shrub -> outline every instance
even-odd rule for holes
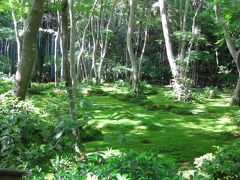
[[[121,80],[115,81],[116,88],[117,87],[130,87],[130,86],[129,82],[123,81],[125,80],[119,79]]]
[[[239,128],[240,128],[240,110],[239,110],[235,112],[233,118],[232,119],[232,123]]]
[[[58,179],[64,178],[65,179],[85,179],[88,177],[93,177],[101,179],[173,179],[177,180],[182,178],[178,173],[177,167],[175,163],[166,159],[158,157],[157,153],[150,152],[149,154],[137,154],[131,151],[125,152],[118,155],[114,155],[108,158],[105,154],[96,153],[88,155],[84,161],[78,162],[74,162],[74,160],[70,158],[64,158],[58,157],[52,160],[51,160],[53,176]],[[33,172],[33,174],[36,178],[44,175],[38,172]],[[46,172],[45,176],[49,175]]]
[[[20,101],[16,98],[11,96],[10,94],[6,94],[6,95],[2,97],[0,105],[0,147],[1,151],[0,156],[0,167],[13,167],[22,166],[33,163],[38,162],[38,160],[43,158],[46,154],[50,155],[52,151],[53,147],[50,142],[48,142],[51,130],[49,130],[49,127],[44,127],[39,126],[40,120],[37,115],[38,114],[33,113],[34,107],[31,102],[27,101]]]
[[[233,143],[230,145],[220,148],[212,155],[213,154],[208,154],[196,159],[195,162],[198,168],[206,174],[209,175],[215,179],[226,179],[231,180],[240,179],[240,148],[239,150],[240,144],[240,140],[237,140],[237,141]]]
[[[216,98],[218,93],[218,91],[217,87],[208,87],[204,88],[204,93],[207,98]]]

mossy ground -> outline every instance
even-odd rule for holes
[[[93,151],[96,147],[103,149],[106,147],[117,149],[126,148],[141,152],[151,149],[156,149],[162,156],[171,156],[179,162],[192,162],[197,157],[209,152],[214,151],[214,147],[228,143],[234,138],[230,133],[234,128],[231,124],[231,117],[234,112],[240,108],[229,106],[230,96],[222,93],[218,99],[206,99],[202,96],[201,103],[194,102],[188,103],[181,103],[172,101],[170,89],[156,86],[158,93],[154,95],[148,95],[147,98],[153,105],[157,105],[157,108],[149,109],[140,103],[132,102],[131,99],[120,100],[111,96],[85,96],[94,103],[95,118],[89,122],[99,128],[104,134],[104,141],[86,143],[86,146]],[[111,93],[126,93],[126,89],[121,92],[119,88],[104,87],[103,85],[102,89]]]
[[[231,133],[234,128],[231,123],[231,117],[234,112],[240,108],[229,106],[230,98],[230,94],[219,93],[219,98],[211,99],[207,99],[202,96],[201,89],[196,92],[201,98],[201,102],[182,103],[174,102],[171,97],[171,89],[158,86],[153,87],[157,94],[151,95],[147,94],[144,98],[140,98],[140,100],[132,100],[128,94],[129,92],[126,87],[117,87],[112,84],[106,84],[91,91],[92,87],[86,87],[82,89],[85,98],[91,101],[93,105],[93,114],[94,118],[89,120],[88,124],[98,129],[102,132],[103,136],[100,140],[85,143],[85,146],[88,151],[105,150],[111,147],[113,150],[130,149],[139,152],[146,152],[151,149],[158,151],[160,156],[175,158],[179,163],[184,162],[193,162],[194,158],[198,157],[209,152],[213,152],[215,146],[220,146],[231,142],[234,138]],[[54,87],[53,84],[43,85],[33,84],[33,88],[29,93],[28,98],[32,100],[36,107],[36,111],[51,124],[63,116],[67,116],[68,107],[66,95],[64,89]],[[156,108],[149,109],[145,107],[143,101],[147,101],[148,105],[152,103]],[[101,93],[97,93],[97,89],[101,89]],[[5,91],[11,87],[6,86]],[[127,98],[124,98],[124,93]]]

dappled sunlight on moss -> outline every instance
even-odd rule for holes
[[[93,87],[87,86],[82,88],[83,96],[93,104],[93,111],[94,118],[89,120],[88,124],[100,130],[103,135],[103,140],[99,140],[85,143],[87,151],[94,151],[98,150],[105,151],[107,147],[112,148],[114,152],[123,148],[130,149],[139,152],[147,151],[153,148],[159,150],[159,155],[176,158],[178,162],[193,161],[194,158],[213,151],[213,147],[231,142],[233,138],[229,133],[233,128],[231,124],[231,115],[240,108],[229,106],[230,97],[225,95],[217,99],[204,99],[204,103],[200,103],[196,102],[188,103],[173,102],[172,100],[170,88],[154,86],[154,90],[159,94],[144,96],[138,99],[130,99],[132,98],[127,87],[117,87],[111,84],[98,87]],[[53,123],[61,118],[68,113],[68,109],[67,98],[65,90],[55,88],[50,83],[45,90],[41,84],[41,87],[35,87],[36,90],[42,93],[31,95],[27,98],[33,100],[37,112],[46,122]],[[156,106],[155,110],[146,108],[146,104]],[[81,109],[77,109],[77,113],[81,114]],[[124,100],[118,97],[124,95]]]

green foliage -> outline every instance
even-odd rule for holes
[[[14,96],[13,98],[9,93],[1,97],[0,110],[0,145],[1,151],[0,156],[1,160],[0,165],[2,167],[14,167],[37,163],[41,159],[47,155],[52,154],[53,146],[49,141],[51,130],[43,125],[39,126],[41,123],[38,115],[34,113],[34,107],[30,101],[19,101]]]
[[[115,82],[116,87],[130,87],[130,84],[127,82],[121,79],[120,79],[116,81]]]
[[[227,146],[220,148],[213,154],[208,154],[196,159],[195,164],[197,164],[197,168],[200,168],[205,174],[209,175],[215,179],[226,179],[231,180],[239,179],[240,177],[240,151],[239,147],[240,145],[240,141],[238,140],[233,143]]]
[[[13,39],[15,37],[14,34],[14,30],[8,27],[1,27],[0,30],[0,37],[6,39]]]
[[[214,98],[218,97],[218,92],[219,92],[217,87],[205,87],[204,90],[205,97],[210,98]]]
[[[233,124],[239,128],[240,128],[240,110],[239,110],[235,112],[232,119]]]
[[[238,78],[238,77],[237,73],[236,73],[231,70],[233,68],[225,65],[222,65],[218,67],[219,69],[218,68],[218,72],[217,76],[219,80],[221,83],[222,84],[228,87],[232,87],[233,84],[235,84]]]
[[[57,179],[62,179],[60,178],[69,179],[85,179],[91,177],[102,179],[173,179],[178,180],[183,179],[178,173],[178,169],[175,163],[167,159],[162,158],[158,157],[157,153],[153,152],[149,152],[148,154],[138,154],[129,150],[118,155],[113,155],[107,158],[106,154],[97,153],[89,154],[84,161],[82,161],[74,164],[74,160],[70,158],[57,157],[51,160],[53,176]],[[46,173],[41,173],[37,172],[32,172],[36,179],[40,176],[45,177],[49,175]]]
[[[12,84],[13,78],[10,78],[5,75],[4,75],[0,73],[0,94],[7,92],[12,88]]]
[[[11,62],[9,58],[5,56],[1,56],[3,57],[0,57],[0,73],[7,74],[10,72],[11,68],[11,63],[9,62]]]

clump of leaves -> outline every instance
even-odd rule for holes
[[[209,175],[215,179],[226,179],[231,180],[240,179],[240,150],[239,148],[240,144],[240,140],[236,141],[230,145],[220,148],[213,154],[208,154],[196,159],[195,162],[198,168],[206,174]]]
[[[177,179],[175,180],[182,179],[181,175],[178,175],[178,169],[175,163],[167,159],[162,158],[158,157],[157,153],[151,152],[147,154],[138,154],[134,152],[130,151],[126,151],[116,155],[111,154],[110,157],[106,155],[108,154],[95,153],[87,155],[86,159],[82,161],[77,163],[71,158],[58,157],[52,160],[51,160],[53,176],[58,179],[64,178],[69,179],[85,179],[89,178],[110,179]],[[41,174],[41,178],[43,174],[33,172],[33,176],[34,174],[37,179]]]
[[[121,79],[117,81],[115,81],[116,88],[117,87],[130,87],[130,84],[127,82]]]
[[[234,117],[232,118],[232,122],[236,127],[240,128],[240,109],[238,112],[237,110],[234,114]]]
[[[1,151],[0,156],[1,161],[0,164],[1,167],[15,167],[38,162],[40,158],[41,159],[47,155],[52,154],[53,145],[49,141],[50,134],[51,130],[47,127],[41,128],[40,119],[36,113],[34,113],[34,107],[30,101],[20,101],[16,98],[11,96],[10,93],[4,95],[1,100],[0,107],[0,147]]]
[[[37,84],[33,83],[30,89],[28,89],[28,92],[31,94],[41,94],[41,93],[50,89],[53,89],[54,88],[54,84],[52,83],[45,83]]]
[[[205,90],[204,91],[205,97],[210,98],[217,98],[218,96],[217,97],[218,91],[217,87],[207,87],[203,89]]]

